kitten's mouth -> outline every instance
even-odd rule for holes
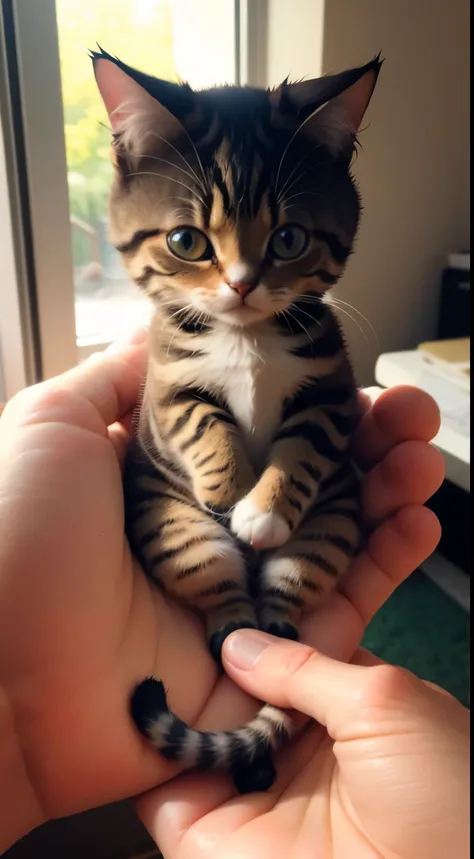
[[[240,325],[244,325],[259,321],[265,317],[265,313],[261,309],[253,307],[243,302],[233,307],[220,312],[219,315],[223,320],[232,324]]]
[[[244,326],[259,322],[271,315],[271,310],[267,305],[269,303],[260,297],[253,298],[255,291],[247,296],[241,298],[236,295],[217,296],[210,300],[203,300],[203,297],[197,295],[196,308],[199,311],[203,311],[211,314],[211,315],[229,325]]]

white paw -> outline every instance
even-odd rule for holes
[[[279,547],[287,541],[291,533],[288,525],[281,516],[273,512],[267,512],[263,513],[257,509],[253,501],[248,498],[243,498],[236,506],[231,517],[231,529],[240,540],[251,545],[256,549],[265,549]]]

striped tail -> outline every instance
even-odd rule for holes
[[[204,732],[190,728],[169,710],[163,683],[153,678],[147,678],[136,687],[131,700],[131,715],[139,731],[150,740],[165,758],[177,761],[184,770],[192,769],[200,771],[218,771],[230,773],[239,793],[268,790],[276,776],[271,754],[293,733],[293,724],[289,715],[273,706],[265,705],[247,725],[232,731],[218,732]]]

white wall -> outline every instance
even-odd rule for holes
[[[349,321],[346,330],[360,383],[371,383],[376,352],[415,347],[419,341],[435,335],[440,274],[447,252],[469,245],[469,1],[461,0],[327,0],[324,4],[318,0],[268,0],[270,40],[267,66],[269,84],[277,84],[288,72],[294,77],[337,71],[369,61],[380,49],[386,59],[365,123],[371,125],[360,135],[363,148],[354,168],[365,206],[357,247],[337,295],[354,305],[369,318],[378,333],[379,347],[367,327],[368,346],[356,326]]]

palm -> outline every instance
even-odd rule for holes
[[[202,630],[196,619],[165,603],[158,593],[152,590],[132,558],[123,537],[123,511],[120,466],[113,446],[107,438],[90,431],[91,414],[87,412],[83,429],[72,423],[81,405],[72,393],[62,402],[59,420],[50,421],[47,410],[13,437],[11,447],[4,451],[11,483],[21,488],[16,500],[23,510],[21,530],[15,550],[15,565],[19,572],[2,605],[3,652],[9,654],[8,670],[13,700],[18,700],[18,718],[25,730],[24,746],[29,749],[29,766],[38,777],[42,800],[49,814],[60,814],[141,791],[165,777],[170,769],[146,751],[127,713],[127,700],[132,686],[146,674],[157,673],[172,687],[177,707],[191,720],[203,707],[215,683],[215,668],[207,653]],[[17,689],[18,680],[27,677],[26,689]],[[8,609],[15,599],[15,615]],[[35,497],[30,500],[31,486],[35,486]],[[179,665],[179,683],[173,682]]]
[[[341,800],[341,774],[333,756],[332,745],[324,730],[313,724],[306,729],[291,749],[281,754],[278,761],[278,781],[269,793],[233,798],[231,789],[218,777],[186,776],[169,787],[161,788],[156,795],[141,800],[141,814],[151,832],[160,834],[159,842],[166,854],[179,859],[233,859],[246,856],[250,859],[285,859],[290,856],[312,859],[317,856],[339,859],[373,859],[381,855],[351,820]],[[171,810],[178,807],[178,815]]]
[[[1,498],[7,499],[6,542],[0,545],[0,568],[14,571],[2,585],[0,675],[12,705],[30,773],[46,816],[61,815],[143,791],[168,779],[174,770],[143,742],[130,720],[127,703],[134,684],[150,673],[162,678],[170,693],[171,706],[188,722],[206,728],[224,728],[243,723],[257,706],[226,677],[219,678],[207,650],[201,625],[192,615],[167,602],[148,583],[132,558],[123,536],[123,512],[119,458],[108,425],[128,412],[136,398],[144,349],[140,358],[108,359],[107,370],[92,368],[77,371],[63,383],[59,396],[30,393],[11,408],[2,420],[5,440],[0,447]],[[356,570],[345,595],[336,593],[318,615],[307,619],[302,637],[326,651],[349,659],[360,638],[365,620],[376,609],[394,583],[378,587],[375,574],[372,600],[363,605]],[[431,549],[437,533],[417,520],[411,553],[399,575],[407,574]],[[425,474],[421,475],[422,497],[403,499],[420,503],[433,491],[441,475],[428,447]],[[258,808],[272,800],[266,796],[234,801],[235,815],[254,818],[247,831],[259,825]],[[298,742],[298,750],[310,742],[312,755],[320,759],[329,753],[314,728]],[[229,813],[228,831],[235,838],[248,837]],[[286,789],[291,793],[308,777],[303,769]],[[225,800],[230,787],[220,780],[216,806]],[[431,437],[437,417],[427,419],[423,432]],[[296,759],[293,749],[281,768],[293,767]],[[103,373],[102,390],[93,373]],[[312,772],[325,772],[317,765]]]
[[[218,727],[246,720],[254,704],[226,678],[218,679],[200,623],[188,613],[164,601],[160,594],[150,587],[124,542],[120,467],[114,448],[106,438],[63,422],[36,423],[28,428],[28,448],[36,448],[32,434],[41,437],[41,461],[36,465],[34,456],[18,457],[21,437],[17,438],[11,458],[17,461],[16,479],[25,491],[24,504],[32,482],[42,481],[41,505],[23,524],[35,533],[23,533],[16,560],[27,572],[18,583],[26,596],[22,601],[23,618],[17,614],[9,635],[9,653],[24,653],[22,664],[14,667],[29,677],[27,697],[20,707],[29,713],[27,744],[32,754],[30,765],[39,773],[44,801],[50,813],[63,814],[86,803],[94,804],[141,791],[170,775],[170,767],[145,748],[128,716],[126,700],[135,682],[152,673],[163,678],[175,708],[193,723],[200,712],[205,723]],[[36,564],[26,564],[20,546],[35,547]],[[74,398],[65,404],[69,414],[74,414]],[[43,749],[48,749],[47,766]]]

